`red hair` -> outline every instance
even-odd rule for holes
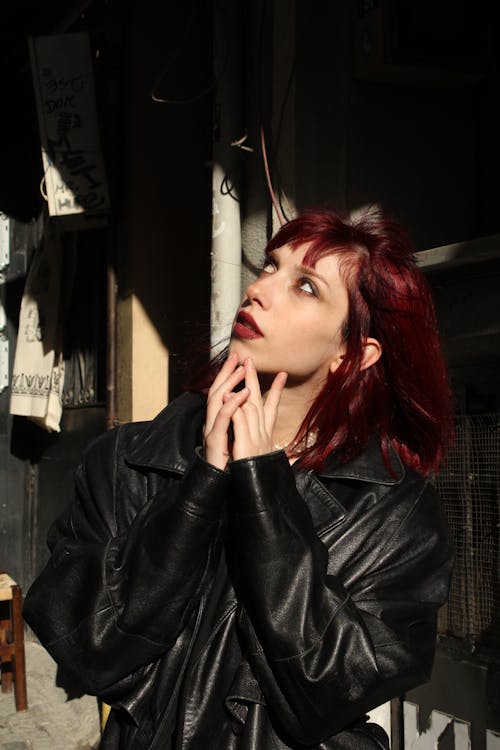
[[[347,462],[359,454],[375,432],[380,436],[383,454],[387,462],[391,445],[406,464],[423,473],[437,470],[452,432],[453,403],[439,342],[435,312],[428,283],[417,265],[407,233],[400,224],[383,216],[378,210],[366,209],[346,218],[330,211],[308,211],[284,225],[269,242],[265,253],[288,244],[293,249],[309,243],[304,263],[313,267],[324,256],[335,254],[340,256],[340,268],[348,293],[349,309],[342,333],[346,349],[342,364],[328,379],[312,405],[297,433],[296,442],[304,444],[308,433],[316,433],[316,442],[300,453],[302,466],[320,471],[328,455],[335,450],[341,462]],[[374,365],[362,370],[363,340],[373,336],[382,345],[382,356]],[[204,373],[212,378],[221,361],[219,356]]]

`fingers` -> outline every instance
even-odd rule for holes
[[[214,421],[223,402],[223,397],[226,392],[231,391],[245,378],[245,369],[242,365],[234,368],[238,361],[237,355],[231,356],[231,360],[226,362],[214,381],[209,391],[208,396],[206,412],[206,417],[204,433],[206,434],[211,431]]]
[[[272,437],[282,395],[287,379],[287,372],[281,372],[276,375],[263,403],[258,376],[253,362],[250,358],[245,361],[245,382],[250,392],[248,399],[236,410],[232,419],[234,432],[233,458],[237,459],[266,453],[272,451]]]
[[[230,425],[235,413],[242,405],[248,397],[249,393],[248,387],[241,390],[242,391],[224,394],[223,399],[224,403],[219,409],[214,419],[211,429],[205,433],[204,445],[205,457],[209,463],[223,470],[225,469],[229,458],[229,441],[228,434]]]
[[[237,409],[241,407],[249,396],[249,389],[245,387],[241,390],[237,392],[225,392],[223,399],[223,404],[219,410],[214,421],[212,433],[225,432],[226,435],[232,418]]]
[[[255,365],[252,358],[246,359],[244,364],[245,368],[245,384],[249,387],[252,401],[258,406],[262,403],[262,399],[260,385]]]
[[[238,363],[238,358],[235,352],[231,352],[228,356],[224,364],[215,378],[209,390],[209,394],[217,390],[222,383],[228,378],[235,369]]]
[[[276,422],[280,401],[287,381],[288,375],[286,372],[281,372],[276,375],[270,388],[266,396],[264,407],[264,413],[265,429],[268,434],[272,434]]]
[[[232,448],[233,459],[237,460],[268,452],[259,439],[258,426],[256,430],[255,421],[259,421],[255,405],[251,404],[247,401],[243,406],[235,411],[232,418],[234,437],[234,442]],[[253,419],[253,417],[257,416],[257,420]]]
[[[205,454],[208,461],[221,468],[226,469],[230,451],[235,459],[266,453],[272,450],[272,437],[282,396],[287,380],[287,372],[281,372],[276,375],[263,401],[257,370],[252,358],[247,358],[243,365],[238,365],[237,354],[231,353],[213,382],[208,395],[206,419],[204,434]],[[244,380],[246,386],[241,390],[235,393],[234,388]],[[231,424],[235,441],[230,445]]]
[[[246,416],[248,427],[254,437],[257,439],[259,435],[265,434],[264,406],[261,393],[260,383],[254,362],[251,358],[247,358],[244,363],[245,371],[245,384],[249,391],[249,397],[241,408]]]

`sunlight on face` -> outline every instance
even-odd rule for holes
[[[248,288],[233,329],[230,350],[237,353],[241,361],[251,356],[260,374],[273,374],[282,370],[289,373],[289,384],[300,383],[315,391],[324,383],[328,373],[339,366],[343,352],[342,327],[348,312],[348,293],[339,270],[339,258],[335,254],[320,259],[314,268],[304,266],[303,262],[308,246],[303,245],[293,251],[288,245],[273,251],[266,259],[260,275]]]

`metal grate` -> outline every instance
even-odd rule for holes
[[[456,445],[450,452],[445,466],[436,481],[437,488],[443,500],[455,545],[456,561],[449,599],[440,612],[439,629],[441,633],[464,639],[471,650],[475,650],[479,645],[500,650],[500,592],[499,588],[500,484],[500,414],[458,416],[456,423]]]

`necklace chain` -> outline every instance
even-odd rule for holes
[[[282,450],[286,451],[290,448],[295,448],[300,447],[309,448],[313,446],[316,441],[317,435],[317,431],[309,431],[299,444],[292,440],[284,444],[277,443],[273,443],[272,448],[274,450]]]

